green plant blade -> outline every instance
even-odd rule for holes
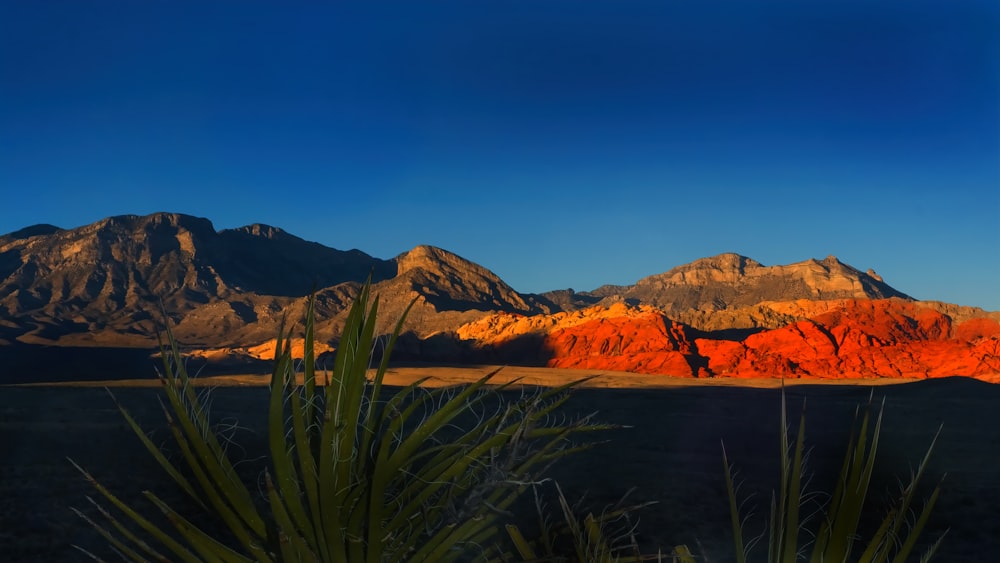
[[[157,540],[180,560],[191,563],[197,563],[199,559],[174,539],[122,501],[101,484],[89,473],[71,459],[67,459],[101,495],[129,517],[129,518]]]
[[[733,468],[730,464],[723,443],[722,447],[723,451],[723,458],[725,481],[727,494],[730,506],[730,521],[734,542],[734,552],[737,563],[746,563],[746,546],[743,536],[743,525],[742,525],[733,477]]]
[[[254,560],[241,555],[203,531],[178,513],[149,490],[142,493],[160,509],[177,530],[186,540],[202,560],[212,563],[252,563]],[[267,563],[272,560],[261,549],[253,549],[251,545],[251,549],[259,563]]]

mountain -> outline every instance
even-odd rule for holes
[[[248,325],[275,318],[291,299],[307,294],[311,288],[361,282],[370,271],[378,281],[394,274],[394,265],[356,250],[341,251],[303,240],[271,226],[257,225],[217,232],[209,220],[178,214],[159,213],[143,217],[131,215],[113,217],[77,229],[63,230],[48,226],[31,227],[0,237],[0,309],[7,320],[4,333],[24,341],[132,345],[148,342],[155,334],[161,306],[189,339],[210,344],[228,338],[242,339]],[[257,337],[253,329],[246,338]]]
[[[720,310],[749,306],[765,301],[791,301],[801,299],[812,300],[910,298],[889,286],[874,271],[862,272],[830,256],[823,260],[812,259],[788,265],[766,266],[741,255],[729,253],[702,259],[672,269],[665,273],[643,278],[624,292],[624,298],[632,297],[668,311],[689,309]]]
[[[217,232],[208,219],[169,213],[158,213],[146,216],[116,216],[70,231],[44,224],[0,236],[0,338],[30,343],[70,345],[138,346],[153,344],[163,309],[174,325],[173,330],[186,344],[205,346],[252,345],[273,337],[284,313],[292,319],[301,318],[307,294],[317,290],[317,308],[328,339],[336,338],[338,322],[369,274],[382,298],[384,318],[397,317],[411,300],[417,299],[410,328],[421,334],[446,329],[491,311],[539,312],[538,308],[488,270],[441,249],[423,245],[389,260],[376,259],[358,250],[341,251],[301,239],[278,228],[259,224]]]
[[[580,309],[605,301],[610,298],[651,305],[671,314],[699,311],[712,313],[737,310],[754,306],[761,302],[806,300],[911,298],[889,286],[874,271],[862,272],[830,256],[823,260],[812,259],[788,265],[765,266],[747,257],[732,253],[725,253],[673,268],[667,272],[646,277],[629,286],[606,285],[590,292],[573,293],[565,291],[545,293],[541,296],[568,309]]]
[[[0,236],[0,362],[11,372],[61,373],[67,363],[86,365],[91,357],[121,373],[144,370],[165,315],[174,334],[193,357],[217,370],[258,370],[283,319],[301,320],[310,294],[315,294],[316,334],[324,351],[335,348],[349,307],[365,279],[371,277],[385,334],[412,302],[396,359],[444,362],[482,362],[621,370],[688,377],[786,375],[790,377],[974,375],[986,379],[1000,367],[995,358],[1000,314],[940,302],[918,302],[888,285],[871,270],[863,272],[832,257],[770,267],[738,254],[724,254],[695,261],[623,286],[605,286],[589,292],[555,291],[537,295],[519,293],[490,270],[438,247],[419,246],[390,259],[375,258],[358,250],[339,250],[304,240],[275,227],[259,224],[217,231],[208,219],[169,213],[111,217],[74,230],[39,224]]]

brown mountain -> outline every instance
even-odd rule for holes
[[[301,320],[309,293],[316,290],[317,335],[325,346],[335,346],[348,308],[365,278],[372,276],[386,333],[408,304],[414,302],[398,350],[400,358],[444,362],[477,361],[610,369],[694,376],[784,373],[818,377],[825,370],[835,374],[943,373],[962,369],[978,376],[994,368],[986,353],[1000,314],[943,303],[915,301],[889,286],[872,271],[862,272],[833,258],[768,267],[738,254],[725,254],[696,261],[641,280],[630,286],[605,286],[591,292],[556,291],[540,295],[520,294],[489,270],[442,249],[423,245],[385,261],[356,250],[341,251],[301,239],[277,228],[259,224],[216,232],[210,220],[177,214],[159,213],[147,216],[116,216],[74,230],[39,224],[0,237],[0,363],[8,368],[4,378],[60,373],[71,363],[75,371],[65,377],[114,377],[127,372],[131,377],[148,358],[165,312],[180,343],[222,367],[257,370],[282,319]],[[882,360],[864,360],[877,368],[862,369],[844,358],[826,361],[804,358],[802,350],[827,346],[812,336],[839,331],[860,342],[876,342],[894,352]],[[873,315],[888,315],[901,327],[920,324],[931,312],[947,330],[882,339],[870,336]],[[859,319],[864,303],[889,303],[874,313]],[[907,367],[901,358],[924,358]],[[774,338],[787,344],[776,353]]]
[[[571,294],[565,292],[554,292],[543,295],[566,308],[583,308],[608,298],[620,298],[630,302],[653,305],[668,313],[696,310],[712,312],[750,307],[765,301],[792,301],[800,299],[812,300],[910,298],[886,284],[874,271],[862,272],[830,256],[823,260],[812,259],[788,265],[765,266],[749,258],[733,253],[725,253],[673,268],[667,272],[646,277],[629,286],[606,285],[590,292]]]
[[[65,230],[44,226],[25,229],[0,238],[0,309],[5,319],[5,336],[27,342],[58,342],[64,344],[136,345],[149,342],[156,330],[161,304],[186,338],[207,344],[229,339],[258,338],[251,325],[272,319],[287,303],[315,288],[362,281],[371,271],[378,281],[394,274],[394,264],[357,251],[339,251],[297,238],[277,228],[257,225],[216,232],[209,220],[184,215],[160,213],[142,217],[132,215],[113,217],[77,229]]]
[[[0,236],[0,339],[27,343],[68,345],[147,346],[154,342],[163,306],[177,334],[185,344],[216,347],[254,345],[274,336],[283,313],[293,320],[300,318],[307,294],[317,289],[317,308],[327,338],[336,338],[338,322],[363,281],[371,274],[386,318],[397,316],[412,299],[417,299],[408,327],[420,334],[448,329],[492,311],[539,312],[538,307],[486,269],[441,249],[421,246],[390,260],[380,260],[357,250],[341,251],[301,239],[274,227],[259,225],[216,231],[209,220],[178,214],[159,213],[142,217],[133,215],[113,217],[76,229],[65,230],[45,224]]]
[[[497,312],[531,315],[544,312],[529,296],[519,294],[492,272],[443,249],[421,245],[390,260],[395,268],[395,275],[374,284],[371,291],[379,297],[379,318],[384,324],[381,331],[388,334],[409,304],[413,303],[406,319],[402,348],[436,334],[447,333],[464,324]],[[317,335],[322,340],[332,342],[339,338],[349,305],[360,287],[356,282],[325,288],[316,293]],[[307,299],[303,296],[285,308],[290,319],[301,319],[304,313]]]

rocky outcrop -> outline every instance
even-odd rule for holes
[[[733,343],[700,339],[696,341],[700,353],[709,358],[709,369],[712,374],[739,377],[813,377],[836,378],[880,377],[927,378],[963,375],[988,378],[1000,373],[1000,324],[991,319],[975,319],[956,324],[950,317],[920,304],[891,300],[865,301],[846,301],[842,307],[784,327],[751,335],[741,342]]]
[[[522,296],[491,271],[445,250],[430,246],[419,246],[395,258],[397,269],[395,282],[406,285],[420,293],[427,304],[439,311],[450,310],[462,311],[475,310],[486,312],[501,311],[508,312],[531,313],[537,311]]]
[[[0,311],[17,326],[10,329],[20,341],[85,345],[140,345],[151,342],[163,312],[177,324],[177,335],[194,343],[238,343],[260,338],[260,331],[273,336],[279,315],[273,313],[311,290],[348,282],[356,283],[372,272],[378,280],[388,276],[389,263],[356,251],[339,251],[300,239],[275,228],[259,225],[217,232],[209,220],[180,214],[158,213],[147,216],[116,216],[76,229],[66,230],[45,226],[25,229],[0,238]]]
[[[195,245],[200,245],[209,230],[214,235],[207,220],[162,214],[142,219],[132,216],[114,217],[74,230],[30,229],[32,237],[7,236],[0,252],[4,257],[0,278],[0,307],[7,317],[34,328],[28,336],[52,340],[63,334],[101,331],[108,323],[123,322],[134,328],[147,316],[157,312],[160,299],[168,306],[176,305],[174,298],[187,292],[194,302],[204,301],[207,296],[226,292],[228,288],[211,268],[199,267],[194,263]]]
[[[409,307],[404,328],[413,338],[422,339],[435,334],[454,331],[457,327],[497,312],[531,315],[542,311],[538,306],[512,288],[490,270],[445,250],[430,246],[419,246],[392,259],[396,267],[396,275],[374,285],[371,291],[379,297],[379,316],[385,324],[383,332],[390,332],[397,321]],[[340,334],[330,323],[320,322],[320,326],[331,327],[330,333]],[[342,312],[332,323],[341,323],[343,316]]]
[[[115,216],[81,228],[66,230],[39,224],[0,237],[0,341],[81,346],[151,346],[166,314],[178,338],[187,345],[205,347],[253,346],[273,337],[285,316],[292,322],[302,318],[308,294],[317,292],[317,335],[330,342],[337,340],[348,308],[363,281],[370,276],[381,299],[380,317],[387,320],[385,331],[414,300],[407,327],[420,337],[453,328],[494,311],[533,313],[543,310],[487,269],[441,249],[422,245],[391,260],[376,259],[358,250],[342,251],[304,240],[275,227],[257,224],[217,232],[209,220],[180,214],[158,213],[146,216]]]
[[[937,377],[954,374],[997,379],[1000,313],[938,302],[917,302],[886,284],[872,269],[864,273],[832,257],[780,266],[768,266],[734,253],[698,260],[625,286],[604,286],[588,293],[564,290],[538,295],[520,294],[491,271],[443,249],[422,245],[386,261],[356,250],[342,251],[300,239],[276,227],[258,224],[216,232],[210,220],[177,214],[115,216],[74,230],[41,224],[0,236],[0,346],[10,348],[26,344],[83,348],[152,348],[165,317],[183,346],[203,361],[243,366],[267,358],[271,341],[284,320],[290,335],[298,336],[310,293],[315,295],[316,335],[325,354],[338,344],[348,308],[369,276],[379,300],[380,333],[389,333],[405,311],[409,310],[398,350],[401,358],[420,361],[506,363],[633,372],[675,377]],[[8,351],[10,357],[43,357],[22,354]]]
[[[648,313],[642,315],[592,320],[575,326],[556,330],[549,333],[543,341],[546,350],[551,351],[552,357],[546,364],[550,367],[611,370],[651,374],[662,374],[680,377],[708,376],[697,353],[688,328],[657,313]]]
[[[655,306],[674,316],[691,311],[710,313],[743,309],[768,301],[859,299],[910,298],[888,285],[873,271],[863,272],[841,262],[836,257],[830,256],[823,260],[812,259],[788,265],[766,266],[746,257],[732,252],[698,260],[640,280],[630,286],[604,286],[594,291],[573,295],[571,300],[562,295],[561,303],[585,305],[588,298],[617,296],[630,302]],[[698,326],[707,330],[713,328]]]
[[[840,300],[823,302],[816,314],[776,329],[764,330],[733,340],[727,331],[705,332],[672,320],[653,307],[618,304],[608,307],[599,306],[574,312],[528,317],[496,314],[460,328],[456,333],[468,342],[495,347],[507,341],[533,334],[547,366],[623,371],[680,377],[809,378],[926,378],[965,375],[991,380],[1000,375],[1000,323],[990,318],[978,318],[957,322],[932,307],[900,299],[878,300]],[[808,307],[803,302],[788,308],[801,315]]]

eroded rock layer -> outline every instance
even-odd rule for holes
[[[957,323],[933,306],[899,299],[843,300],[776,306],[802,314],[801,318],[780,328],[760,330],[741,339],[728,338],[726,332],[701,331],[668,318],[664,313],[653,308],[617,304],[610,307],[597,306],[580,311],[524,318],[511,315],[496,315],[462,327],[457,332],[470,347],[501,347],[506,342],[533,334],[547,366],[625,371],[657,375],[685,377],[803,378],[923,378],[952,376],[959,374],[993,381],[1000,372],[1000,323],[991,318],[974,318]],[[810,309],[819,313],[804,316]]]

